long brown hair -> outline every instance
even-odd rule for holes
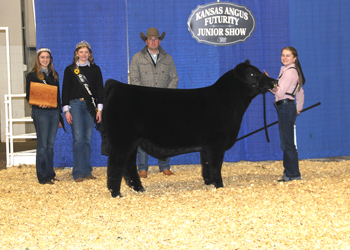
[[[292,53],[294,57],[296,57],[295,65],[299,76],[298,85],[298,90],[300,90],[301,86],[304,85],[306,80],[303,73],[300,62],[298,57],[298,53],[296,49],[294,47],[288,46],[284,48],[283,47],[282,51],[284,50],[288,50]]]
[[[48,65],[48,69],[52,72],[55,79],[56,80],[58,81],[58,75],[56,71],[54,69],[53,62],[53,58],[49,49],[44,48],[40,48],[37,53],[35,59],[35,63],[31,71],[30,72],[35,74],[36,76],[39,80],[43,80],[44,79],[44,75],[42,71],[41,72],[41,67],[39,57],[41,54],[41,53],[45,52],[49,53],[50,57],[50,61]],[[43,51],[40,51],[41,50]]]

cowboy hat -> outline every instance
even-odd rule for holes
[[[142,40],[145,41],[147,40],[147,37],[159,37],[160,41],[161,39],[162,41],[165,36],[165,32],[163,32],[161,36],[159,36],[159,32],[157,28],[149,28],[147,31],[146,35],[143,35],[145,34],[141,32],[140,35]]]

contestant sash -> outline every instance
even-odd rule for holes
[[[100,126],[99,122],[98,124],[96,118],[97,109],[97,105],[95,101],[95,99],[91,90],[91,86],[88,81],[86,77],[83,73],[81,73],[78,66],[74,63],[73,64],[69,66],[84,91],[84,99],[87,105],[87,108],[95,123],[95,127],[99,132]]]

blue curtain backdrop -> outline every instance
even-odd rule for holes
[[[350,93],[350,58],[349,54],[350,48],[350,2],[346,0],[333,1],[329,0],[315,1],[304,1],[298,0],[290,2],[290,16],[291,44],[298,48],[299,56],[303,67],[305,76],[307,80],[305,87],[306,93],[305,106],[311,105],[319,101],[323,103],[321,106],[300,116],[297,121],[298,129],[298,138],[299,156],[302,158],[315,158],[350,155],[350,116],[349,112],[350,104],[347,100]]]
[[[187,28],[187,22],[190,15],[197,6],[215,1],[153,0],[146,1],[134,0],[107,0],[100,2],[89,0],[70,1],[36,0],[37,47],[48,47],[52,50],[55,68],[58,72],[62,83],[64,68],[71,63],[75,46],[80,40],[86,40],[91,44],[96,64],[101,67],[104,79],[113,78],[126,83],[128,66],[133,55],[142,49],[145,44],[140,37],[140,32],[146,33],[148,27],[157,27],[160,32],[166,31],[166,35],[161,45],[174,59],[179,75],[179,88],[196,88],[211,85],[223,74],[239,63],[248,59],[261,70],[265,70],[273,77],[277,77],[281,65],[280,60],[281,48],[291,45],[297,48],[307,82],[304,88],[306,97],[304,108],[321,101],[322,105],[300,115],[297,120],[297,135],[299,155],[301,159],[349,155],[350,148],[348,127],[350,116],[346,111],[350,104],[346,102],[346,97],[349,92],[349,58],[347,54],[350,44],[349,19],[350,3],[345,0],[336,2],[327,0],[309,1],[293,0],[269,1],[247,0],[226,1],[246,6],[256,18],[256,29],[246,42],[228,46],[213,46],[197,42],[191,35]],[[263,131],[237,142],[225,155],[225,161],[253,160],[282,160],[277,124],[269,129],[271,143],[267,142]],[[59,130],[55,144],[55,166],[73,166],[71,129],[66,123],[67,133]],[[261,95],[252,101],[243,119],[239,137],[249,133],[263,126],[263,100]],[[106,166],[108,158],[100,155],[100,135],[94,130],[92,152],[92,166]],[[171,158],[171,164],[199,164],[199,153],[192,153]],[[277,115],[272,103],[274,97],[267,93],[267,122],[271,123],[277,121]],[[148,162],[152,165],[157,164],[156,160],[152,158]]]

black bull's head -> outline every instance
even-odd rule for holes
[[[246,86],[252,88],[253,88],[252,94],[256,95],[261,93],[264,94],[269,90],[273,88],[274,88],[278,81],[270,77],[263,73],[256,67],[252,65],[251,65],[249,60],[246,60],[245,62],[237,65],[234,69],[234,75],[248,85]]]

